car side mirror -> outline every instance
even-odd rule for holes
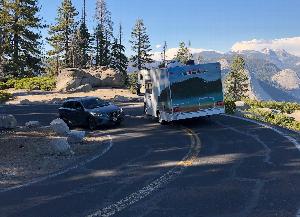
[[[79,111],[84,111],[83,107],[77,107],[76,110]]]

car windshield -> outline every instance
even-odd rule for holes
[[[102,100],[98,98],[94,98],[92,99],[83,100],[82,102],[83,106],[87,109],[92,109],[105,106],[109,105],[109,103]]]

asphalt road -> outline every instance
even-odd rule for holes
[[[293,143],[285,137],[271,130],[255,124],[229,117],[222,116],[214,117],[209,120],[188,121],[168,126],[160,126],[152,120],[143,117],[141,108],[126,108],[127,118],[121,128],[109,129],[100,133],[110,134],[114,145],[104,156],[86,165],[62,175],[22,188],[6,192],[0,194],[0,217],[73,217],[86,216],[171,217],[233,217],[237,216],[272,217],[296,217],[300,206],[300,153]],[[55,118],[57,106],[10,106],[1,108],[0,112],[14,114],[21,125],[29,120],[39,120],[45,125]],[[293,132],[284,131],[289,135]]]

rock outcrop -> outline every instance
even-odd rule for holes
[[[56,138],[52,138],[51,143],[50,141],[49,145],[52,149],[55,152],[53,153],[62,154],[67,154],[71,152],[71,147],[68,142],[67,139],[68,138],[61,137],[63,138],[60,137]]]
[[[89,84],[84,84],[86,85],[82,85],[78,87],[75,89],[71,89],[70,92],[87,92],[92,91],[93,87]]]
[[[68,136],[68,142],[72,144],[73,143],[81,143],[84,139],[86,134],[85,131],[83,131],[71,130]]]
[[[81,87],[88,87],[85,85],[89,85],[93,88],[102,87],[120,87],[124,86],[125,79],[123,74],[112,69],[104,67],[97,68],[83,69],[72,68],[68,68],[61,71],[57,78],[57,91],[73,91]]]
[[[13,115],[0,115],[0,129],[15,129],[17,125],[17,121]]]
[[[50,123],[50,124],[52,131],[56,133],[57,135],[64,136],[68,136],[70,132],[68,125],[61,119],[56,119],[54,120]]]
[[[38,121],[30,121],[25,123],[25,127],[30,128],[37,128],[41,126],[40,122]]]

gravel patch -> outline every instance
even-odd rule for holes
[[[59,92],[53,91],[37,91],[15,90],[13,89],[7,90],[14,95],[14,99],[7,102],[6,104],[44,104],[42,103],[58,104],[62,103],[65,99],[69,98],[80,97],[99,97],[105,100],[113,100],[117,97],[124,97],[130,99],[129,101],[139,101],[143,100],[143,98],[131,93],[128,89],[99,88],[101,89],[96,89],[88,92],[68,93]]]
[[[53,138],[59,137],[48,128],[30,129],[20,128],[14,131],[4,132],[0,132],[0,190],[22,184],[36,178],[41,177],[65,168],[81,160],[93,155],[103,149],[105,145],[106,137],[100,136],[96,134],[88,133],[83,142],[79,143],[71,144],[72,153],[66,154],[56,154],[49,145],[49,144]]]

